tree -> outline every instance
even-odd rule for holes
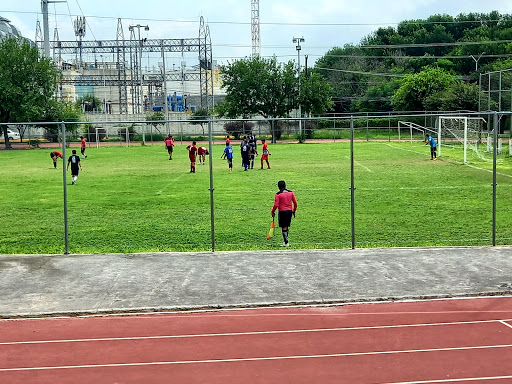
[[[301,79],[300,94],[299,98],[302,110],[305,114],[322,115],[334,105],[331,97],[333,90],[331,86],[324,77],[317,73],[314,73],[307,77],[302,74]]]
[[[276,58],[267,59],[256,56],[257,57],[241,59],[221,69],[223,86],[226,90],[226,97],[217,109],[217,113],[222,117],[235,118],[239,117],[248,118],[254,115],[260,115],[266,118],[287,117],[297,102],[298,92],[296,74],[293,63],[279,64]]]
[[[426,109],[433,111],[437,110],[442,111],[454,111],[461,110],[478,111],[479,97],[479,87],[475,84],[467,84],[461,81],[456,81],[450,85],[447,89],[437,92],[426,98],[424,105],[425,105]]]
[[[322,114],[332,106],[331,94],[333,89],[320,74],[313,74],[306,79],[302,74],[301,90],[299,95],[298,82],[293,62],[278,63],[276,58],[267,59],[256,57],[243,59],[222,68],[222,79],[226,94],[224,101],[217,106],[216,111],[219,116],[231,118],[248,118],[255,115],[259,115],[271,120],[277,118],[288,117],[291,111],[298,108],[299,102],[305,113]]]
[[[407,76],[402,79],[400,87],[394,92],[392,103],[396,110],[415,111],[423,110],[427,109],[426,101],[428,97],[447,88],[456,81],[455,76],[448,72],[440,68],[434,67],[428,67],[419,73]]]
[[[9,38],[0,41],[0,122],[5,123],[40,121],[48,112],[52,105],[50,101],[55,100],[54,95],[58,77],[58,72],[53,65],[50,59],[41,57],[37,47],[20,38]],[[11,147],[7,137],[7,126],[3,126],[6,149]]]
[[[165,114],[162,112],[154,112],[146,115],[146,121],[152,125],[158,131],[159,131],[157,127],[159,125],[165,125]]]
[[[81,108],[83,112],[94,112],[96,111],[101,112],[102,110],[102,101],[97,97],[93,95],[87,94],[77,99],[76,104],[77,105]]]
[[[204,129],[204,125],[209,118],[210,118],[210,114],[207,108],[197,108],[190,116],[190,118],[191,124],[195,125],[199,124],[201,125],[202,133],[203,137],[205,134]]]

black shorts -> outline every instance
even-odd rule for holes
[[[167,146],[167,148],[168,152],[172,153],[173,151],[173,146]]]
[[[289,210],[290,211],[279,211],[278,214],[279,227],[283,228],[284,227],[289,227],[291,223],[291,219],[293,214],[293,211]]]

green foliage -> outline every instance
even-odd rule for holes
[[[102,107],[102,102],[97,96],[87,94],[83,96],[78,98],[76,102],[75,102],[77,106],[78,107],[85,112],[97,112],[95,111],[101,112],[103,108]]]
[[[49,59],[41,57],[37,47],[20,38],[0,39],[0,122],[20,122],[41,121],[48,114],[48,110],[53,104],[58,75],[58,71],[54,67]],[[8,138],[4,144],[9,148]],[[4,135],[6,132],[6,127],[4,127]]]
[[[151,124],[156,128],[159,125],[165,125],[165,119],[166,121],[165,114],[162,112],[157,111],[159,112],[154,112],[146,114],[146,121]]]
[[[279,117],[287,117],[297,104],[298,95],[296,74],[292,60],[284,64],[278,63],[276,58],[267,59],[258,56],[239,60],[227,66],[223,66],[221,70],[223,85],[226,91],[226,97],[217,109],[217,113],[222,117],[233,118],[248,118],[254,115],[260,115],[266,118]]]
[[[307,77],[303,74],[301,74],[301,82],[299,99],[301,104],[302,112],[306,114],[319,115],[324,115],[326,111],[331,109],[334,104],[331,97],[333,90],[331,86],[323,76],[317,73],[314,73]]]
[[[479,89],[478,85],[474,84],[467,84],[461,81],[455,81],[445,89],[426,97],[424,105],[427,110],[434,111],[438,110],[441,111],[454,111],[461,110],[478,111]]]
[[[512,50],[511,45],[505,41],[512,39],[512,16],[494,11],[487,14],[481,13],[460,14],[455,17],[448,15],[433,15],[425,19],[403,21],[395,28],[391,27],[379,28],[361,40],[359,45],[346,44],[343,48],[335,47],[318,60],[313,70],[323,74],[332,86],[336,112],[351,112],[399,109],[423,109],[426,104],[432,105],[437,104],[426,100],[432,93],[423,94],[423,100],[415,100],[406,108],[401,101],[393,105],[389,102],[396,90],[394,82],[389,80],[392,75],[403,74],[413,75],[424,71],[426,67],[436,67],[451,73],[457,78],[465,78],[476,84],[480,73],[511,68],[510,62],[495,57],[501,55],[509,55]],[[464,104],[474,105],[475,101],[466,100]]]
[[[396,110],[409,111],[415,111],[427,109],[426,101],[428,97],[445,89],[455,82],[455,77],[451,74],[442,69],[435,67],[428,67],[420,73],[405,77],[401,82],[399,89],[394,93],[392,103]]]

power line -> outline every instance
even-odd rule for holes
[[[501,17],[500,19],[478,20],[464,20],[442,21],[429,21],[425,20],[421,21],[415,20],[372,23],[304,23],[274,22],[260,22],[260,25],[283,26],[325,26],[329,27],[334,26],[368,26],[391,25],[416,24],[423,25],[446,24],[465,24],[478,23],[483,24],[500,22],[504,20]],[[194,23],[198,20],[176,19],[142,18],[124,17],[120,19],[129,19],[145,21],[160,22]],[[235,21],[213,21],[209,20],[208,24],[246,25],[251,25],[251,22]],[[40,14],[40,12],[26,11],[0,10],[0,12],[16,13],[21,14]],[[109,19],[117,20],[119,17],[87,15],[88,18]],[[56,14],[56,16],[69,16],[64,14]],[[82,15],[71,15],[74,16],[84,16],[81,7]]]

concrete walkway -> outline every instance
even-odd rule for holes
[[[400,248],[341,250],[303,250],[178,253],[64,255],[0,255],[0,317],[117,312],[144,310],[165,310],[291,304],[322,303],[434,297],[468,296],[512,293],[512,246],[496,247],[418,248]]]

